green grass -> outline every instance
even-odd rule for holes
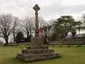
[[[47,60],[43,61],[45,60],[41,61],[27,62],[27,63],[19,61],[20,60],[15,59],[17,53],[22,52],[20,51],[26,47],[26,45],[21,45],[19,46],[1,46],[0,49],[0,64],[85,64],[85,46],[77,47],[76,46],[76,45],[70,47],[66,46],[62,45],[64,46],[51,46],[50,44],[49,48],[52,49],[56,50],[55,51],[55,53],[60,53],[62,57],[60,58]]]

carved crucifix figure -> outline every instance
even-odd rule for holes
[[[38,37],[39,35],[39,25],[38,16],[38,12],[40,9],[40,7],[36,4],[33,8],[35,11],[35,37]]]

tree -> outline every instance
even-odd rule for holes
[[[24,23],[25,29],[27,36],[31,35],[31,31],[32,31],[34,27],[34,22],[33,24],[32,18],[27,18],[23,21],[25,21],[25,25]]]
[[[16,38],[16,43],[20,43],[24,41],[24,36],[22,32],[21,31],[17,33]]]
[[[79,34],[80,34],[80,30],[83,28],[82,25],[83,23],[81,21],[77,21],[77,27],[75,27],[79,30]]]
[[[74,30],[71,30],[72,37],[75,38],[76,33],[76,29],[72,29]]]
[[[35,31],[35,18],[34,17],[32,18],[27,17],[26,19],[25,17],[24,24],[24,28],[25,26],[24,30],[27,36],[32,35],[32,31]],[[39,26],[40,28],[47,25],[48,24],[43,18],[39,17],[38,19],[39,23]]]
[[[48,44],[48,35],[47,37],[48,27],[46,26],[44,26],[40,28],[41,34],[41,38],[42,36],[44,40],[44,44]]]
[[[13,21],[13,16],[9,14],[3,15],[5,14],[1,15],[0,16],[0,26],[1,38],[2,36],[5,40],[7,46],[8,44],[9,35],[12,34],[12,28],[14,27],[11,26]]]
[[[49,25],[45,26],[44,26],[40,28],[40,31],[41,37],[45,38],[44,39],[44,44],[48,44],[49,42],[47,41],[51,38],[49,36],[49,32],[51,28],[51,26]]]
[[[82,28],[81,29],[85,30],[85,14],[82,15],[82,21],[81,19],[82,23]]]
[[[57,21],[53,23],[55,24],[53,24],[55,29],[55,32],[56,30],[58,34],[59,32],[59,36],[61,37],[61,39],[66,37],[68,35],[68,31],[69,33],[73,27],[74,29],[78,24],[79,23],[75,21],[72,16],[62,16],[56,20]]]
[[[19,21],[18,23],[19,19],[18,17],[14,17],[13,28],[12,27],[13,39],[15,43],[16,41],[16,35],[19,30]]]
[[[44,44],[48,44],[47,39],[47,26],[42,27],[44,28],[44,35],[45,33],[44,38]]]
[[[12,33],[13,34],[14,40],[15,43],[15,36],[18,29],[18,22],[16,22],[20,19],[17,17],[13,16],[10,14],[2,14],[4,15],[0,15],[0,28],[1,38],[2,36],[5,40],[7,46],[8,44],[9,37]]]
[[[44,26],[47,26],[48,24],[48,22],[41,17],[38,18],[39,22],[39,26],[40,28]]]
[[[83,14],[82,17],[83,24],[85,25],[85,14]]]
[[[24,30],[27,37],[27,39],[25,40],[31,41],[31,38],[32,32],[34,29],[34,22],[33,18],[28,18],[30,17],[24,19]]]

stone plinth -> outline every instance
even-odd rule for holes
[[[30,46],[26,47],[26,49],[21,51],[21,53],[17,54],[17,57],[15,58],[20,59],[26,61],[30,61],[39,60],[43,60],[55,58],[59,58],[60,56],[60,54],[56,53],[54,55],[54,50],[50,50],[48,49],[48,45],[43,44],[43,39],[39,37],[34,37],[36,38],[32,38],[32,42]]]
[[[43,38],[39,37],[33,37],[32,40],[31,44],[39,47],[42,46],[43,46],[43,42],[44,42]]]

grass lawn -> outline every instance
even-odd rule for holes
[[[60,53],[62,57],[61,58],[53,59],[42,61],[28,62],[29,63],[22,62],[16,59],[15,58],[17,53],[22,52],[20,51],[26,47],[26,45],[20,45],[18,46],[1,46],[0,49],[0,64],[85,64],[85,46],[80,47],[76,47],[76,45],[73,46],[73,45],[70,47],[64,46],[64,44],[61,48],[61,46],[51,46],[50,44],[49,48],[51,49],[54,49],[56,53],[57,52]]]

